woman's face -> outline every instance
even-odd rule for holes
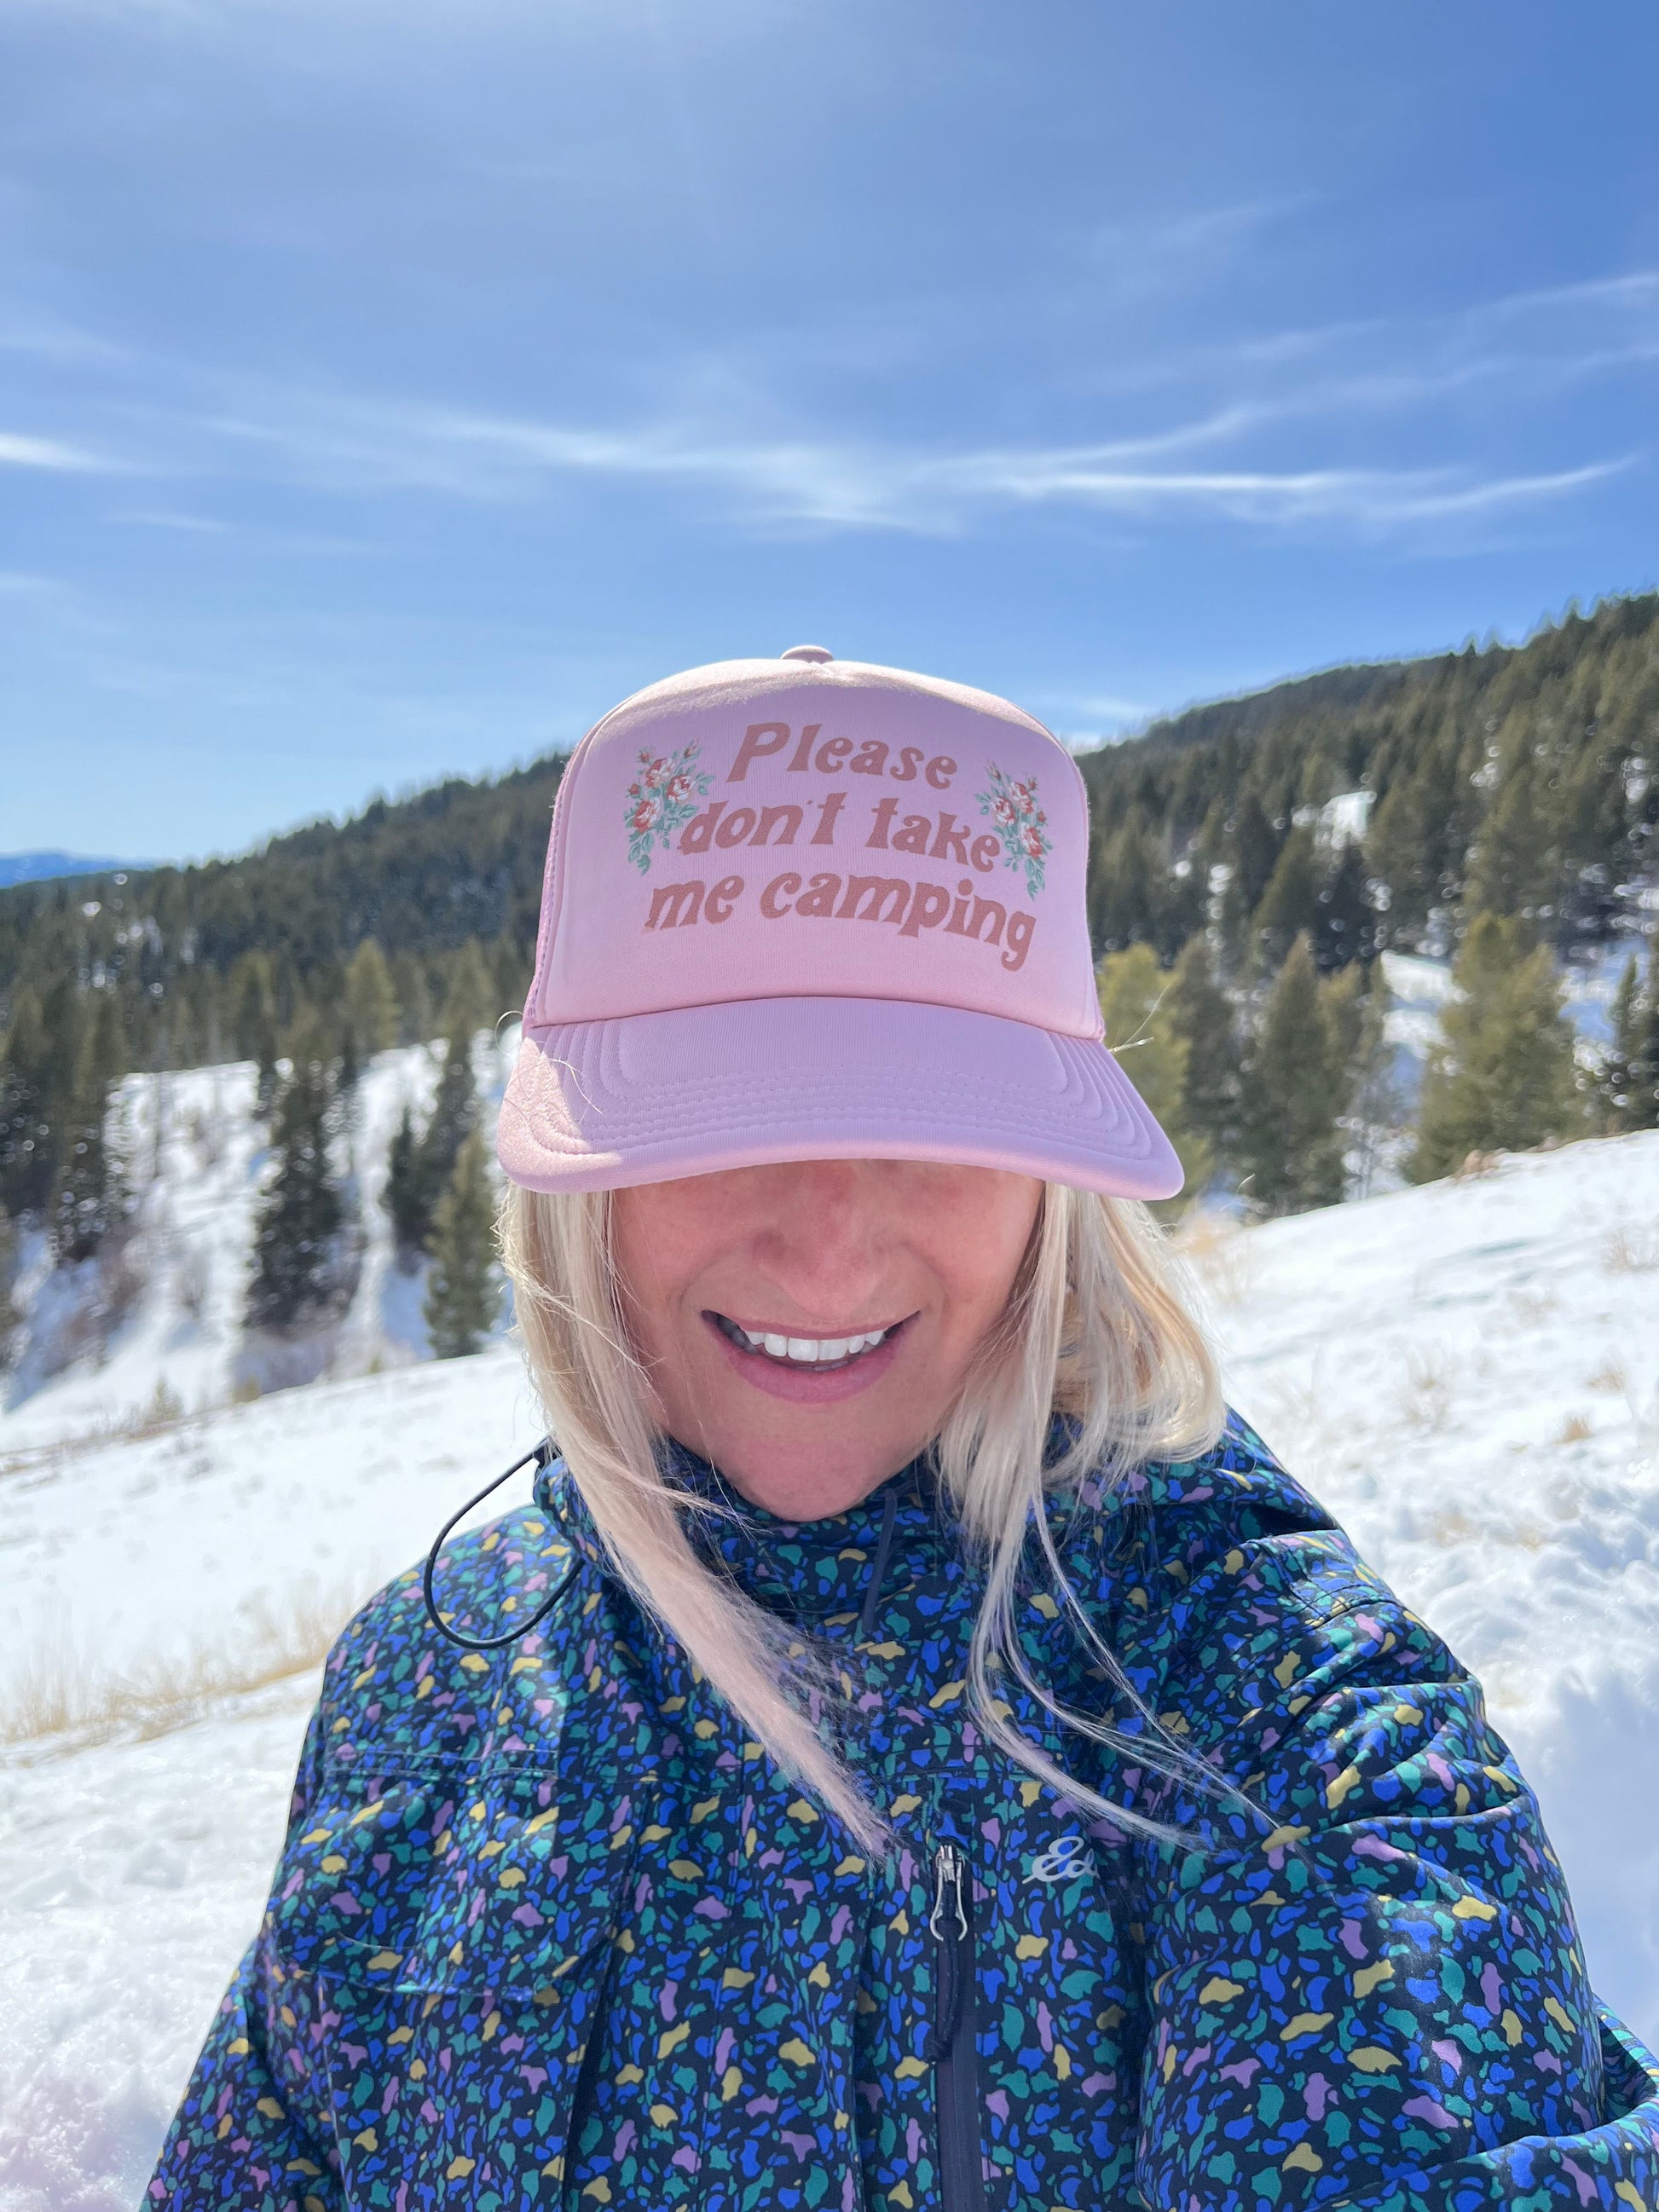
[[[637,1346],[649,1369],[664,1427],[709,1459],[749,1500],[784,1518],[811,1519],[843,1510],[907,1463],[936,1433],[986,1334],[1005,1308],[1036,1218],[1042,1185],[1032,1178],[993,1170],[890,1161],[830,1161],[761,1166],[623,1190],[614,1198],[614,1242]]]

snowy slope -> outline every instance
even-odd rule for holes
[[[1243,1231],[1212,1224],[1191,1240],[1237,1404],[1352,1529],[1364,1551],[1486,1680],[1494,1711],[1537,1784],[1574,1887],[1598,1986],[1648,2036],[1659,2035],[1659,1136],[1637,1136],[1505,1163],[1495,1172]],[[155,1739],[9,1754],[0,1776],[0,2207],[12,2212],[80,2212],[132,2205],[220,1989],[259,1913],[311,1685],[307,1676],[213,1704],[191,1724]],[[216,1412],[161,1437],[23,1455],[0,1475],[8,1607],[0,1617],[0,1695],[17,1695],[46,1652],[62,1655],[89,1696],[103,1668],[174,1668],[336,1608],[419,1553],[441,1518],[535,1436],[535,1415],[514,1355],[503,1348],[470,1360],[323,1384]]]
[[[1350,1531],[1362,1553],[1482,1678],[1494,1716],[1538,1789],[1571,1880],[1598,1987],[1650,2038],[1659,2033],[1659,1133],[1505,1160],[1492,1175],[1406,1191],[1243,1232],[1214,1245],[1200,1268],[1224,1355],[1230,1396]]]
[[[143,1423],[161,1392],[191,1413],[224,1405],[240,1392],[276,1379],[248,1354],[240,1330],[258,1200],[270,1164],[264,1129],[252,1116],[257,1071],[246,1063],[167,1074],[131,1076],[123,1085],[111,1127],[139,1199],[137,1249],[143,1284],[131,1311],[103,1351],[49,1373],[59,1310],[76,1295],[74,1279],[48,1278],[40,1239],[17,1294],[32,1321],[15,1371],[0,1385],[0,1467],[21,1452],[65,1439],[112,1435]],[[410,1047],[378,1054],[362,1073],[345,1147],[356,1183],[364,1260],[349,1313],[312,1347],[301,1347],[299,1370],[307,1381],[319,1364],[332,1376],[363,1374],[426,1357],[420,1284],[395,1269],[382,1200],[388,1144],[406,1102],[423,1115],[435,1090],[440,1062],[427,1047]],[[488,1134],[517,1042],[516,1027],[475,1040],[474,1064]]]

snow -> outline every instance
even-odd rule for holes
[[[127,2212],[139,2203],[170,2105],[187,2078],[217,1996],[256,1924],[264,1887],[281,1841],[286,1802],[314,1683],[308,1676],[236,1705],[162,1741],[123,1744],[0,1774],[0,1891],[8,1941],[0,1960],[0,2006],[9,2027],[0,2052],[0,2203],[10,2212]]]
[[[112,1435],[143,1424],[155,1411],[159,1390],[191,1412],[220,1406],[272,1380],[268,1362],[250,1359],[240,1328],[257,1205],[270,1160],[264,1127],[252,1115],[257,1071],[244,1063],[171,1074],[131,1076],[123,1086],[111,1128],[141,1199],[136,1252],[145,1281],[131,1311],[101,1352],[52,1372],[54,1345],[75,1285],[43,1279],[40,1243],[18,1289],[33,1321],[0,1411],[0,1463],[16,1451],[70,1437]],[[398,1272],[382,1200],[388,1144],[406,1102],[422,1115],[435,1089],[440,1063],[425,1046],[380,1054],[362,1073],[347,1145],[358,1191],[363,1266],[349,1312],[298,1354],[308,1381],[319,1370],[337,1377],[407,1364],[427,1355],[419,1282]],[[498,1042],[481,1036],[473,1054],[486,1135],[489,1134],[518,1033],[510,1029]]]
[[[1492,1172],[1220,1236],[1197,1261],[1221,1340],[1230,1397],[1350,1532],[1364,1555],[1480,1676],[1493,1714],[1540,1795],[1571,1882],[1598,1988],[1649,2039],[1659,2032],[1659,1132],[1505,1159]]]
[[[44,1682],[90,1716],[118,1676],[149,1686],[157,1711],[102,1741],[95,1726],[0,1754],[0,2207],[6,2212],[99,2212],[134,2204],[214,2005],[260,1913],[315,1669],[263,1683],[358,1596],[420,1554],[443,1519],[538,1434],[535,1406],[513,1350],[324,1382],[241,1404],[222,1402],[234,1358],[230,1312],[207,1305],[194,1370],[142,1309],[129,1326],[204,1411],[155,1435],[76,1439],[153,1395],[155,1370],[123,1342],[101,1372],[57,1377],[0,1421],[0,1527],[9,1602],[0,1616],[0,1698],[12,1705]],[[1349,1528],[1364,1552],[1485,1680],[1494,1714],[1538,1789],[1574,1891],[1598,1988],[1643,2033],[1659,2032],[1659,1133],[1503,1161],[1493,1171],[1252,1229],[1200,1221],[1187,1241],[1223,1350],[1231,1398]],[[233,1659],[250,1686],[167,1709]],[[192,1231],[224,1256],[242,1233],[211,1218],[217,1188]],[[526,1494],[521,1474],[483,1513]],[[382,1306],[364,1291],[365,1334]]]
[[[1318,820],[1322,838],[1329,847],[1335,848],[1350,842],[1364,843],[1376,794],[1368,789],[1362,788],[1336,794],[1319,811]]]

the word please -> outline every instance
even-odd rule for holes
[[[857,744],[848,738],[832,738],[819,744],[822,724],[803,726],[786,766],[787,772],[836,774],[845,766],[848,773],[888,777],[899,781],[914,781],[920,772],[933,789],[946,790],[959,765],[953,757],[942,754],[927,757],[924,747],[907,746],[898,749],[896,763],[889,764],[894,749],[880,739],[869,739]],[[777,756],[792,744],[792,727],[785,722],[763,722],[748,726],[726,781],[744,781],[751,761]]]

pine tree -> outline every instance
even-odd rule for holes
[[[130,1209],[122,1162],[108,1143],[112,1097],[125,1070],[125,1048],[119,1005],[113,994],[102,991],[85,1030],[75,1085],[64,1118],[58,1171],[52,1202],[52,1236],[54,1253],[60,1264],[78,1262],[91,1258]]]
[[[494,1244],[494,1201],[483,1139],[476,1130],[465,1139],[434,1212],[431,1243],[434,1264],[422,1310],[432,1349],[439,1358],[465,1357],[476,1352],[492,1330],[500,1304],[501,1280]]]
[[[232,1045],[239,1059],[254,1061],[257,1071],[257,1111],[263,1116],[269,1112],[278,1079],[278,1035],[270,963],[265,953],[255,951],[244,955],[233,971],[230,981]]]
[[[333,1072],[315,1032],[295,1038],[291,1072],[276,1097],[271,1141],[276,1167],[258,1213],[254,1244],[254,1267],[247,1299],[247,1322],[256,1328],[289,1328],[325,1318],[341,1306],[350,1287],[343,1243],[348,1218],[342,1188],[332,1164],[331,1126],[335,1092]]]
[[[477,939],[469,939],[454,957],[450,967],[441,1018],[441,1032],[448,1038],[461,1034],[469,1041],[481,1029],[491,1027],[496,1018],[495,994]]]
[[[12,1216],[40,1215],[48,1204],[55,1169],[52,1149],[47,1056],[41,1007],[33,992],[25,984],[15,992],[0,1072],[0,1201]]]
[[[1143,944],[1106,957],[1097,973],[1107,1042],[1175,1148],[1185,1175],[1183,1200],[1197,1197],[1209,1180],[1215,1163],[1207,1144],[1185,1125],[1182,1109],[1189,1047],[1177,1028],[1171,1004],[1174,978],[1160,967],[1152,946]]]
[[[1310,828],[1297,823],[1287,834],[1271,878],[1252,918],[1252,933],[1265,973],[1278,974],[1297,936],[1314,928],[1318,917],[1319,878],[1313,836]]]
[[[1340,1201],[1344,1183],[1342,1115],[1346,1103],[1344,1055],[1333,1019],[1322,995],[1307,935],[1297,937],[1269,994],[1244,1073],[1241,1164],[1245,1171],[1242,1188],[1255,1204],[1271,1215],[1290,1213]]]
[[[417,1265],[428,1224],[425,1185],[421,1169],[419,1143],[410,1106],[406,1102],[388,1149],[387,1171],[382,1201],[391,1220],[396,1262],[404,1273],[412,1273]]]
[[[479,1106],[471,1066],[471,1036],[458,1030],[444,1043],[444,1059],[431,1115],[417,1136],[407,1107],[389,1149],[387,1177],[382,1200],[392,1219],[398,1265],[411,1273],[420,1252],[429,1250],[435,1210],[464,1144],[476,1126]]]
[[[399,1015],[398,1042],[405,1045],[428,1042],[434,1033],[429,988],[423,963],[407,951],[397,952],[392,963],[392,978]]]
[[[478,1102],[471,1062],[471,1031],[459,1027],[450,1032],[445,1042],[444,1059],[431,1115],[420,1141],[420,1161],[428,1196],[427,1220],[429,1224],[439,1196],[450,1176],[463,1144],[477,1122]]]
[[[1142,814],[1132,806],[1100,850],[1091,909],[1091,929],[1096,945],[1106,952],[1119,951],[1136,943],[1152,942],[1157,935],[1157,890],[1159,872]]]
[[[347,967],[345,979],[346,1021],[354,1058],[358,1065],[393,1044],[398,1034],[398,1006],[390,970],[379,943],[370,936],[360,944]]]
[[[1626,1048],[1628,1092],[1622,1125],[1632,1129],[1659,1127],[1659,930],[1650,938],[1646,988],[1637,995],[1631,1012],[1629,1035]]]
[[[3,1371],[11,1363],[20,1318],[13,1297],[17,1264],[17,1237],[14,1224],[4,1208],[0,1206],[0,1371]]]
[[[1190,939],[1175,968],[1166,1005],[1172,1031],[1186,1052],[1178,1118],[1182,1127],[1206,1146],[1213,1164],[1224,1168],[1232,1165],[1238,1136],[1240,1109],[1240,1060],[1237,1018],[1233,1005],[1217,981],[1207,942],[1201,933]]]
[[[1415,1149],[1407,1170],[1419,1182],[1448,1173],[1474,1152],[1526,1150],[1584,1129],[1585,1107],[1576,1066],[1574,1034],[1563,1012],[1562,992],[1547,946],[1529,951],[1527,927],[1521,920],[1482,913],[1468,930],[1452,973],[1460,994],[1442,1016],[1442,1039],[1431,1053],[1425,1076]]]
[[[1229,874],[1221,901],[1220,926],[1224,946],[1231,967],[1236,969],[1245,963],[1250,923],[1264,896],[1279,860],[1279,840],[1253,784],[1245,785],[1227,841],[1226,854]]]
[[[1549,831],[1538,804],[1540,773],[1524,742],[1505,748],[1507,758],[1496,798],[1481,825],[1470,866],[1467,897],[1468,911],[1522,915],[1536,910],[1548,897],[1551,877]]]
[[[1639,1054],[1644,1012],[1638,959],[1633,953],[1625,965],[1611,1012],[1609,1044],[1597,1067],[1596,1085],[1607,1128],[1615,1133],[1638,1125],[1630,1117],[1632,1111],[1632,1060]]]
[[[1333,975],[1357,961],[1368,966],[1376,956],[1376,921],[1363,849],[1357,841],[1346,839],[1318,895],[1313,942],[1316,963],[1322,975]]]

